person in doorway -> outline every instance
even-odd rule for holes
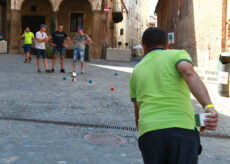
[[[54,47],[54,51],[52,63],[52,70],[50,71],[55,72],[55,68],[58,52],[60,55],[60,62],[61,68],[60,72],[65,73],[64,64],[65,49],[70,43],[70,39],[67,34],[63,31],[63,25],[61,24],[58,25],[58,30],[53,33],[50,38],[51,46]],[[67,43],[64,43],[65,40],[67,40]]]
[[[84,60],[85,48],[87,44],[91,44],[93,43],[91,39],[88,35],[84,34],[83,27],[81,26],[78,27],[78,32],[75,39],[76,45],[76,47],[74,51],[73,62],[73,71],[72,69],[73,75],[77,73],[75,72],[77,63],[78,57],[80,57],[81,67],[81,74],[84,74],[85,73],[84,66],[85,65]]]
[[[36,40],[35,39],[33,32],[30,32],[30,28],[29,27],[26,27],[25,31],[24,29],[24,32],[21,37],[23,39],[24,37],[24,45],[25,59],[24,63],[32,62],[32,59],[30,55],[31,50],[32,42]]]
[[[200,131],[209,130],[214,130],[217,128],[218,120],[218,115],[212,103],[207,90],[200,78],[194,70],[191,58],[187,52],[183,50],[168,50],[167,36],[165,32],[158,28],[148,28],[144,33],[142,39],[142,44],[145,54],[146,54],[142,60],[134,69],[130,79],[130,94],[132,102],[133,100],[136,119],[136,124],[138,131],[138,142],[142,155],[145,164],[198,164],[198,156],[201,152],[200,139],[199,133],[196,127],[192,102],[190,96],[190,90],[203,107],[206,113],[209,113],[205,122],[206,127],[202,127]]]
[[[46,49],[46,42],[50,41],[49,40],[49,39],[46,32],[47,28],[47,26],[43,24],[41,25],[40,26],[40,32],[39,30],[36,34],[36,39],[35,46],[37,57],[37,69],[38,73],[41,73],[40,60],[41,56],[43,59],[43,60],[45,68],[45,72],[47,73],[51,73],[51,71],[49,70],[47,58]]]

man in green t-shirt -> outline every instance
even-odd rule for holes
[[[24,50],[26,58],[25,59],[24,63],[27,63],[32,61],[32,58],[30,56],[32,41],[35,41],[35,38],[33,33],[31,31],[30,33],[30,28],[28,27],[27,26],[24,32],[21,37],[22,38],[24,38]]]
[[[136,125],[138,129],[139,145],[145,164],[165,164],[169,163],[182,164],[197,164],[198,160],[198,156],[201,152],[199,133],[196,128],[193,105],[190,96],[190,91],[205,109],[205,112],[210,114],[205,121],[206,127],[202,127],[200,131],[209,130],[216,130],[218,119],[218,115],[210,99],[207,89],[199,77],[194,70],[190,56],[185,50],[166,50],[168,46],[166,33],[158,28],[148,28],[144,33],[142,39],[142,43],[145,54],[146,54],[142,61],[135,67],[130,79],[130,95],[134,105],[136,120]]]

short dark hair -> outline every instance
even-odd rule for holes
[[[146,29],[142,37],[142,44],[144,44],[147,48],[151,48],[153,47],[160,46],[158,45],[164,46],[166,45],[168,40],[167,37],[166,33],[162,30],[158,28],[155,28],[151,27],[147,29]]]
[[[60,26],[63,26],[63,24],[58,24],[58,28]]]

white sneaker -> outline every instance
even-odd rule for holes
[[[76,72],[72,72],[72,77],[76,77],[77,73],[76,75]]]

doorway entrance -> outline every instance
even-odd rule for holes
[[[5,39],[6,39],[6,29],[5,31],[6,27],[6,1],[4,0],[0,0],[0,40]]]
[[[45,21],[45,16],[22,16],[22,32],[24,31],[26,27],[30,27],[31,32],[35,33],[34,34],[38,31],[40,30],[40,26],[41,24],[45,24],[46,20]]]

